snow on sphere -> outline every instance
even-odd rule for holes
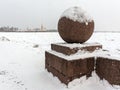
[[[74,7],[70,8],[63,12],[62,16],[60,17],[65,17],[70,19],[74,21],[77,21],[81,23],[82,22],[91,22],[93,19],[92,18],[86,11],[79,7]]]
[[[62,15],[59,20],[58,25],[58,31],[63,40],[69,43],[82,43],[88,40],[91,36],[94,30],[94,22],[90,15],[85,11],[79,7],[73,7],[71,8],[70,8],[64,11]]]

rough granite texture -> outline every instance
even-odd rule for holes
[[[45,68],[55,76],[58,77],[61,82],[67,85],[68,85],[68,83],[77,78],[79,78],[85,75],[88,77],[90,77],[93,70],[94,72],[95,70],[96,74],[101,78],[99,79],[104,79],[108,81],[110,84],[115,85],[120,85],[120,61],[117,57],[117,59],[112,57],[113,56],[105,57],[104,55],[102,56],[96,55],[98,56],[88,57],[82,58],[81,55],[79,59],[68,60],[64,58],[59,56],[60,55],[56,55],[53,53],[46,51],[45,54]],[[64,46],[60,50],[59,46],[55,46],[50,47],[54,50],[59,51],[55,53],[57,53],[62,52],[64,55],[65,51],[63,51],[67,48],[62,49]],[[71,49],[68,50],[71,52],[73,52],[73,50]],[[52,47],[56,47],[56,48],[53,49]],[[91,48],[96,48],[94,47],[90,46],[92,47]],[[102,48],[101,46],[100,48]],[[86,49],[85,47],[84,49]],[[91,49],[93,50],[95,49]],[[67,56],[69,56],[68,54]]]
[[[94,44],[91,46],[87,46],[77,47],[71,48],[67,46],[63,46],[60,44],[51,44],[51,49],[57,52],[64,53],[62,54],[69,55],[74,54],[78,52],[78,50],[83,50],[87,51],[92,52],[99,49],[102,49],[102,45],[101,44],[95,45]],[[63,44],[64,44],[64,43],[63,42]]]
[[[48,52],[45,52],[45,58],[46,56],[45,63],[45,67],[48,71],[53,73],[53,75],[57,76],[60,80],[62,82],[66,84],[67,84],[71,81],[76,78],[78,78],[84,75],[87,75],[89,78],[91,75],[92,71],[94,71],[94,57],[82,59],[80,59],[68,61],[64,59],[54,55]]]
[[[77,21],[70,20],[69,18],[63,17],[59,19],[58,26],[58,31],[63,40],[69,43],[82,43],[86,41],[90,38],[93,33],[94,29],[94,21],[93,20],[87,24],[84,22],[81,23]]]
[[[97,75],[101,78],[99,79],[106,79],[110,84],[115,85],[120,85],[120,61],[111,59],[109,58],[110,59],[102,57],[98,57],[96,61],[96,71]]]

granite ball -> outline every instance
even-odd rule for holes
[[[94,21],[88,13],[79,7],[74,7],[67,9],[62,15],[58,22],[58,30],[59,34],[62,38],[62,39],[68,43],[83,43],[89,39],[93,33],[94,29]]]

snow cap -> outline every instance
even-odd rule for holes
[[[81,22],[79,23],[84,23],[91,22],[93,19],[87,12],[80,7],[72,7],[64,11],[61,17],[61,18],[64,17],[65,17],[71,20]]]

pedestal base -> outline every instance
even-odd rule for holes
[[[89,54],[95,50],[97,49],[101,49],[102,47],[103,46],[97,43],[94,43],[90,44],[84,43],[86,44],[52,44],[51,47],[52,50],[50,51],[46,51],[45,54],[45,68],[55,76],[58,77],[61,82],[66,84],[66,85],[71,81],[76,78],[80,78],[82,76],[87,75],[87,77],[90,77],[92,72],[93,70],[94,72],[95,60],[94,56],[90,55]],[[75,55],[79,50],[80,54]],[[85,52],[89,53],[86,55],[85,55],[86,53]]]
[[[58,77],[61,82],[66,84],[66,85],[71,81],[77,78],[79,78],[85,75],[90,78],[92,71],[96,71],[97,75],[101,78],[99,79],[104,79],[108,81],[110,84],[115,85],[120,85],[120,56],[119,58],[113,57],[111,53],[108,52],[110,51],[102,50],[102,48],[102,47],[103,46],[97,43],[94,43],[90,44],[52,44],[51,47],[52,50],[50,51],[46,51],[45,54],[45,68],[55,76]],[[96,49],[100,52],[97,52],[99,53],[94,52]],[[98,50],[99,49],[101,49],[101,50]],[[94,54],[96,55],[93,55]],[[119,57],[119,54],[118,55]]]
[[[52,53],[48,52],[46,52],[45,55],[46,59],[45,60],[45,66],[48,71],[53,73],[53,75],[58,77],[60,80],[62,82],[66,84],[67,84],[71,81],[76,78],[78,78],[84,75],[87,75],[87,77],[90,77],[92,72],[93,70],[94,72],[94,57],[87,57],[83,59],[83,58],[76,59],[70,60],[65,59],[61,57],[57,56]]]
[[[99,77],[101,78],[99,79],[104,79],[108,81],[110,84],[115,85],[120,85],[120,61],[116,59],[114,59],[110,57],[109,58],[103,57],[98,57],[96,61],[96,72]]]

